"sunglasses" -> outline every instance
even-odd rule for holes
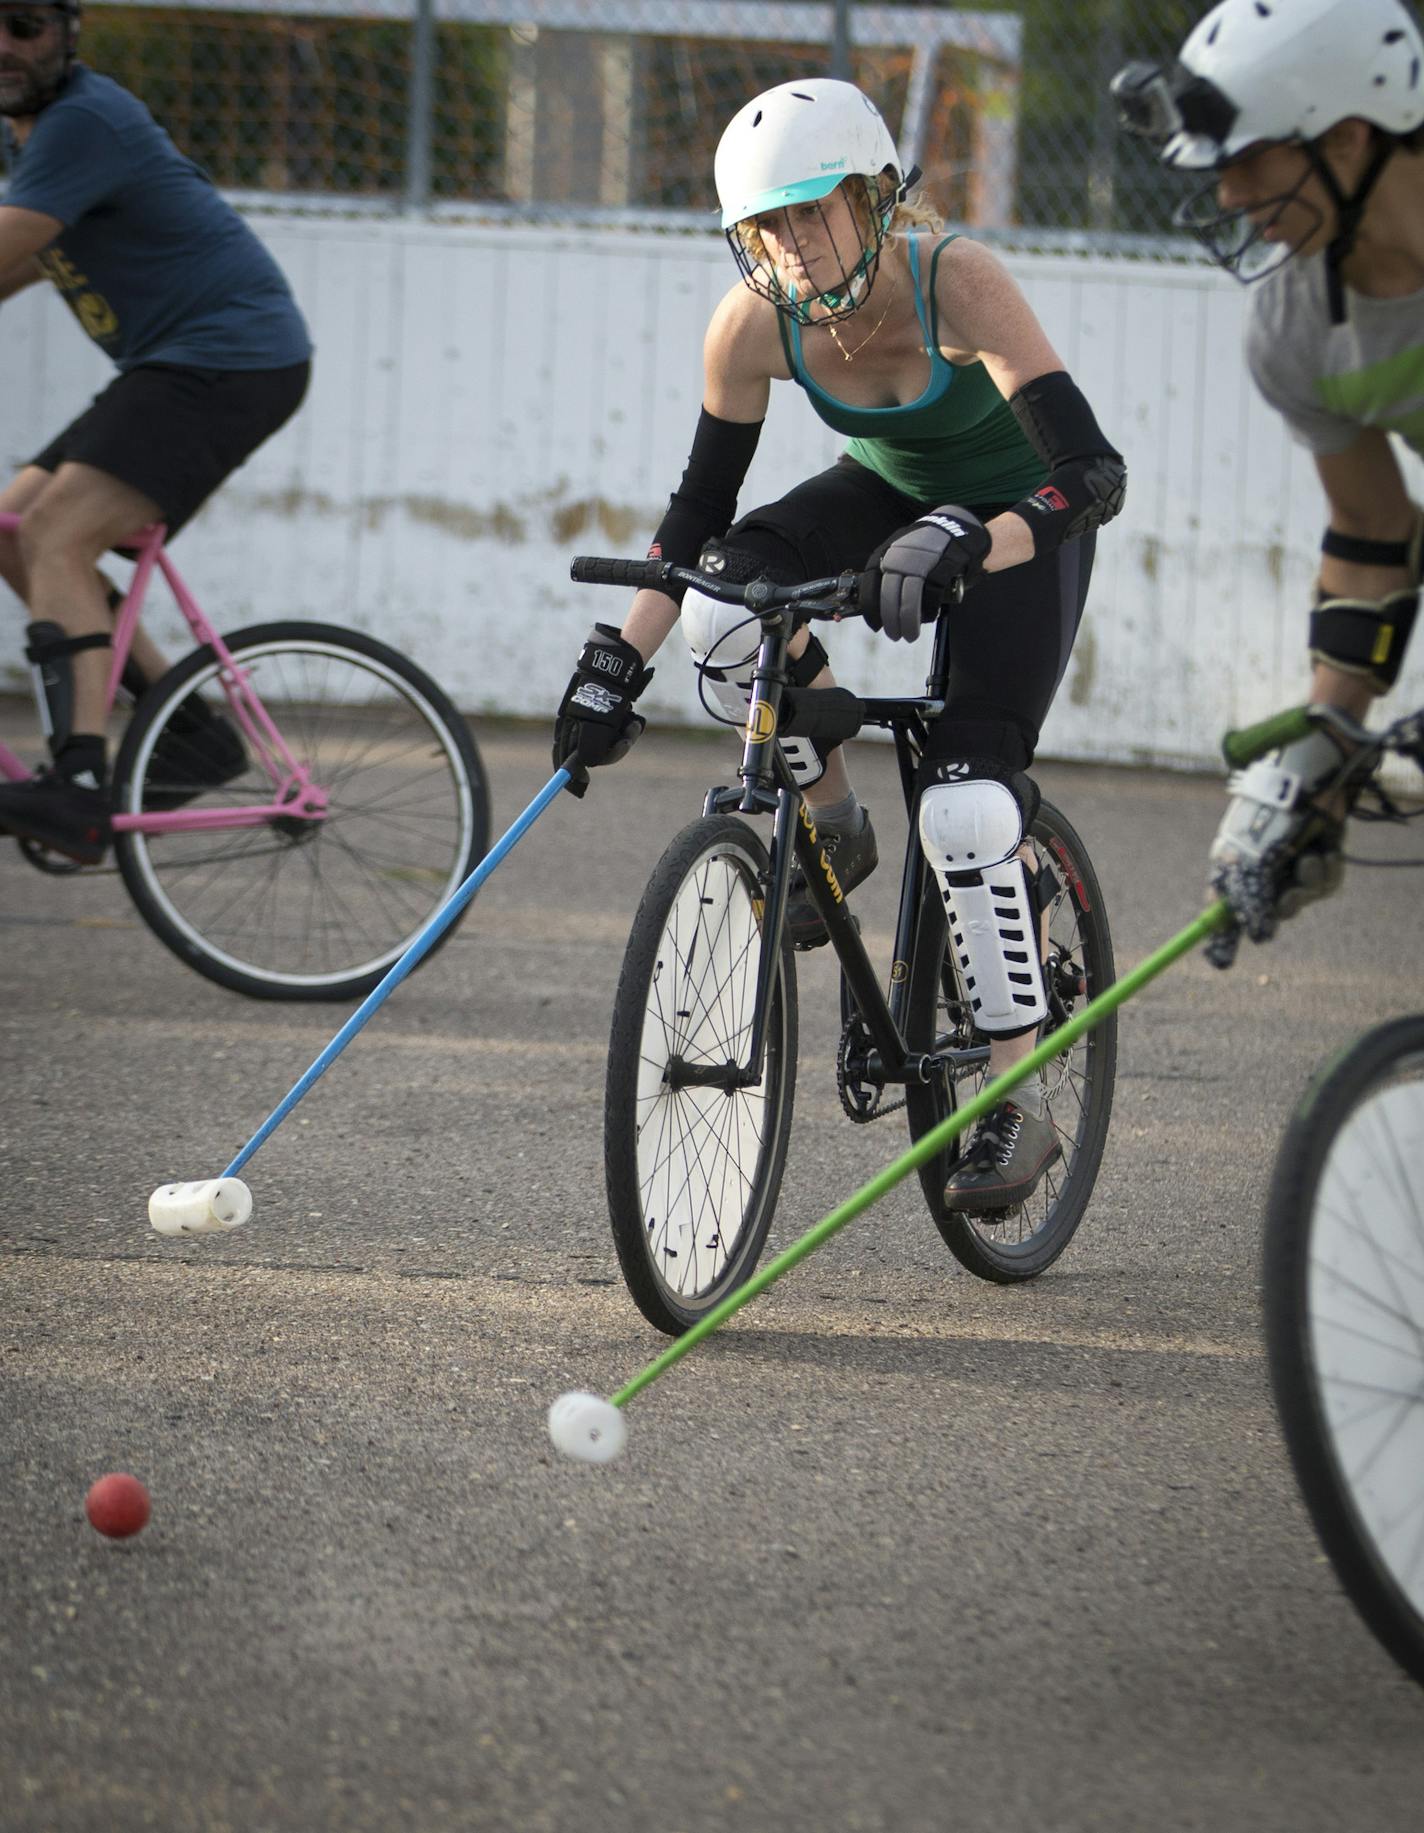
[[[59,17],[58,11],[18,11],[2,10],[0,14],[0,33],[6,33],[14,42],[29,42],[39,39]]]

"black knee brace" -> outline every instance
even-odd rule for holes
[[[25,655],[32,668],[36,700],[46,738],[52,753],[57,754],[71,736],[74,694],[71,656],[86,649],[111,647],[111,638],[105,632],[70,638],[60,626],[50,621],[36,621],[27,625]]]

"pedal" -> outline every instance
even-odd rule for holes
[[[55,852],[43,843],[30,837],[17,837],[16,842],[20,851],[32,866],[48,875],[63,876],[73,875],[89,869],[81,862]]]

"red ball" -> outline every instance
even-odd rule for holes
[[[103,1535],[117,1539],[127,1538],[139,1532],[150,1519],[150,1499],[143,1484],[127,1472],[104,1475],[92,1485],[85,1498],[85,1512],[92,1526]]]

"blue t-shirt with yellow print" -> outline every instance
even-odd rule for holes
[[[124,370],[143,362],[228,370],[278,369],[300,363],[312,354],[307,328],[281,270],[248,225],[220,195],[201,168],[181,153],[139,99],[111,80],[77,63],[59,96],[41,111],[23,148],[5,134],[9,185],[2,202],[57,218],[65,227],[37,259],[87,333]]]

